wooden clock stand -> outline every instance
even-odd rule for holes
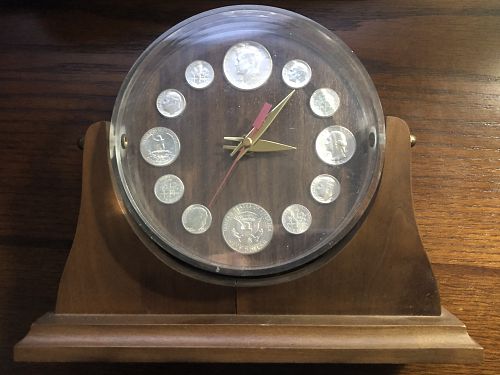
[[[438,288],[419,236],[412,205],[410,173],[410,147],[408,126],[400,119],[389,116],[386,120],[386,150],[383,175],[373,202],[353,235],[344,243],[341,251],[311,273],[280,284],[254,287],[222,286],[205,283],[183,275],[168,267],[149,251],[132,231],[114,193],[108,165],[107,127],[105,122],[96,123],[89,128],[85,137],[82,200],[76,235],[60,284],[55,312],[46,314],[34,322],[27,336],[14,347],[15,361],[52,362],[84,361],[149,362],[233,362],[344,363],[481,362],[483,349],[470,338],[464,325],[448,311],[441,307]]]

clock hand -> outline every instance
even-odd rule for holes
[[[276,105],[266,118],[264,122],[261,127],[257,131],[252,133],[250,137],[251,137],[252,143],[257,143],[262,136],[267,130],[284,107],[295,92],[297,90],[292,90],[281,102]]]
[[[258,142],[262,135],[264,134],[280,112],[287,103],[296,90],[292,90],[281,102],[276,105],[273,109],[267,116],[261,126],[260,126],[256,130],[255,126],[245,137],[242,142],[242,146],[246,143],[249,146]],[[230,155],[234,156],[241,146],[232,151]]]
[[[251,130],[235,148],[231,153],[232,157],[235,153],[239,151],[239,153],[220,183],[208,205],[209,209],[211,207],[220,192],[228,180],[235,168],[238,162],[249,150],[252,145],[259,141],[259,140],[273,122],[276,117],[287,103],[296,90],[292,90],[281,102],[276,105],[270,113],[269,111],[271,107],[270,103],[265,103],[256,119],[255,119]]]
[[[241,142],[245,137],[234,137],[228,136],[230,137],[224,137],[224,140],[229,141]]]
[[[208,208],[211,208],[212,204],[214,203],[216,198],[226,183],[230,176],[234,170],[239,160],[241,159],[248,149],[246,148],[241,148],[240,151],[221,181],[208,205]]]
[[[253,143],[249,148],[248,152],[272,152],[281,151],[292,150],[296,149],[296,147],[289,145],[281,143],[260,139],[258,143]],[[237,142],[241,141],[244,137],[224,137],[225,140],[233,141],[237,141]],[[238,146],[230,145],[224,145],[223,149],[229,150],[233,150]]]
[[[259,130],[266,118],[266,117],[271,109],[272,105],[266,102],[262,107],[258,115],[255,119],[252,125],[252,127],[248,134],[243,138],[240,141],[240,142],[235,148],[231,154],[232,157],[237,152],[238,152],[244,144],[245,139],[246,139],[252,134],[256,131]]]
[[[271,107],[270,103],[265,103],[262,107],[258,115],[253,123],[252,128],[245,138],[235,147],[239,147],[239,152],[237,156],[226,173],[221,181],[207,207],[210,208],[214,202],[220,192],[228,180],[230,176],[234,170],[239,160],[248,152],[250,144],[245,141],[249,135],[253,134],[254,131],[258,131],[262,125]]]

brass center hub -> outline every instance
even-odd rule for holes
[[[252,139],[250,138],[245,138],[243,141],[243,146],[247,148],[251,146],[253,143]]]

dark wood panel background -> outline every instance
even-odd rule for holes
[[[306,15],[334,31],[355,51],[371,75],[380,94],[385,113],[406,119],[419,141],[413,151],[413,180],[416,214],[422,237],[439,281],[443,304],[467,324],[470,333],[485,349],[485,363],[473,366],[451,365],[369,366],[320,365],[217,365],[13,364],[11,347],[26,333],[31,322],[54,307],[58,283],[76,226],[80,194],[82,154],[75,142],[92,122],[110,119],[115,97],[128,70],[144,48],[168,27],[198,12],[230,3],[217,1],[152,2],[102,1],[72,2],[49,0],[38,3],[26,1],[3,1],[0,8],[0,374],[80,374],[241,373],[272,372],[328,374],[335,372],[346,374],[496,374],[500,373],[500,58],[500,3],[496,1],[304,1],[268,2]]]

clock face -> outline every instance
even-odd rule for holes
[[[339,251],[335,246],[355,225],[362,216],[374,194],[381,174],[384,143],[384,123],[379,99],[366,72],[350,50],[331,32],[303,16],[276,8],[257,6],[219,8],[188,19],[160,36],[142,55],[128,74],[116,102],[110,129],[110,152],[117,191],[134,226],[157,255],[202,273],[240,279],[272,276],[303,267],[323,255]]]

